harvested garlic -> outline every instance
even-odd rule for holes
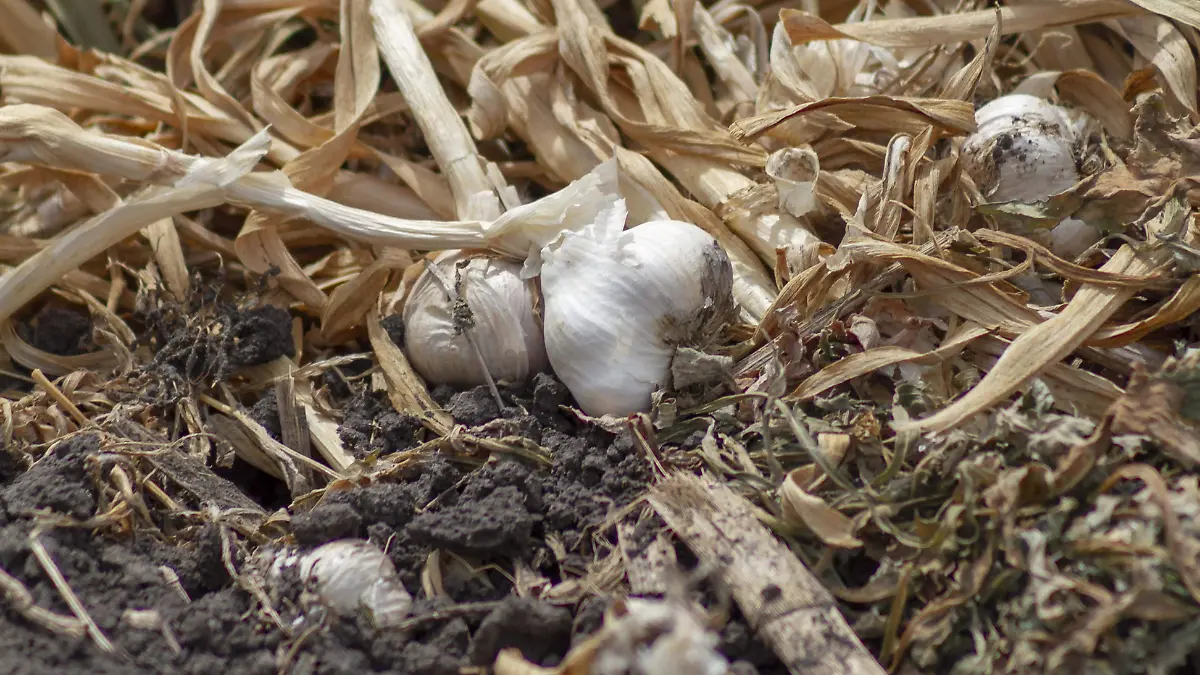
[[[540,270],[544,309],[545,346],[552,368],[586,414],[594,416],[611,415],[622,416],[649,409],[653,392],[669,384],[670,366],[678,347],[702,345],[721,329],[733,311],[732,268],[727,255],[715,239],[693,224],[669,220],[651,221],[624,231],[624,204],[613,213],[578,232],[566,232],[541,250]]]
[[[299,557],[299,575],[304,582],[312,584],[322,604],[335,613],[349,615],[365,610],[376,627],[383,628],[395,625],[407,617],[413,600],[403,585],[391,560],[380,548],[365,540],[346,539],[327,543]]]
[[[1035,203],[1069,190],[1079,182],[1078,160],[1082,141],[1075,122],[1067,110],[1036,96],[1025,94],[1013,94],[999,97],[978,109],[975,116],[978,129],[963,142],[962,157],[964,169],[978,185],[984,197],[991,202],[1012,202]],[[1065,258],[1074,258],[1101,238],[1101,233],[1093,227],[1077,219],[1067,218],[1050,231],[1047,242],[1054,253]]]
[[[536,284],[521,278],[521,264],[483,255],[469,256],[461,252],[445,252],[433,263],[440,274],[428,268],[421,273],[415,282],[403,310],[406,351],[412,366],[427,382],[462,387],[479,386],[487,383],[485,371],[495,380],[521,382],[549,367],[541,329],[535,310],[538,298]]]
[[[976,182],[985,197],[992,202],[1035,202],[1068,189],[1079,181],[1076,159],[1076,138],[1072,121],[1064,109],[1038,97],[1025,94],[1013,94],[998,98],[981,107],[975,114],[978,129],[964,140],[962,151],[964,167]]]

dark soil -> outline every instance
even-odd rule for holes
[[[37,349],[57,355],[66,356],[82,354],[91,351],[94,347],[92,340],[92,325],[88,312],[81,308],[69,308],[52,305],[46,305],[26,323],[18,324],[18,331],[24,339]]]
[[[187,306],[168,302],[160,302],[140,314],[139,319],[148,328],[150,345],[155,357],[149,368],[160,378],[197,383],[210,383],[225,380],[236,368],[267,363],[281,356],[293,356],[296,351],[292,336],[292,318],[287,310],[271,305],[241,307],[230,301],[218,299],[216,289],[202,287]]]
[[[296,578],[266,582],[259,549],[236,528],[213,523],[204,510],[205,500],[244,510],[258,504],[269,514],[292,503],[283,483],[236,459],[230,467],[200,466],[200,474],[159,481],[191,515],[169,514],[146,496],[151,520],[136,514],[121,522],[70,526],[62,517],[81,523],[109,510],[120,497],[107,477],[115,466],[132,467],[94,435],[73,435],[29,456],[0,451],[0,568],[30,591],[35,605],[71,618],[72,610],[28,545],[37,521],[45,523],[37,537],[114,650],[106,653],[92,637],[58,635],[24,616],[11,601],[0,601],[0,672],[19,674],[194,673],[219,674],[334,673],[457,674],[461,668],[491,664],[501,649],[516,647],[533,662],[550,667],[600,625],[609,598],[590,597],[561,606],[513,594],[514,562],[552,584],[585,575],[598,541],[615,544],[615,533],[599,529],[607,517],[642,494],[650,478],[648,464],[626,433],[614,434],[581,423],[559,410],[570,397],[554,378],[540,375],[529,387],[502,389],[500,405],[487,388],[432,392],[471,436],[496,439],[525,438],[549,452],[547,462],[497,452],[490,457],[426,453],[403,474],[328,489],[319,501],[291,511],[286,540],[303,551],[337,539],[366,537],[388,553],[414,600],[409,628],[379,631],[364,617],[337,617],[315,604]],[[153,321],[155,364],[146,394],[164,406],[168,395],[230,373],[238,364],[261,363],[291,352],[291,322],[287,312],[268,307],[236,311],[231,305],[208,316],[220,329],[205,331],[193,316],[160,312]],[[395,412],[385,394],[369,390],[368,380],[345,381],[371,365],[366,361],[324,380],[333,399],[342,401],[341,437],[347,449],[365,461],[415,449],[429,437],[416,418]],[[771,671],[744,624],[734,620],[721,639],[742,672]],[[252,417],[278,440],[280,428],[276,394],[268,389],[245,402]],[[421,581],[435,551],[443,552],[437,594],[429,598]],[[246,588],[256,578],[269,597],[274,618]],[[63,345],[80,345],[87,318]],[[159,468],[173,464],[161,456],[149,463]],[[243,576],[240,582],[230,575],[229,564]],[[52,321],[74,322],[51,313]]]

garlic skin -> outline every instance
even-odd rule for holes
[[[623,210],[618,217],[607,218],[578,232],[568,232],[542,249],[540,257],[546,352],[555,373],[572,394],[583,412],[591,416],[624,416],[650,408],[652,392],[669,383],[670,365],[678,347],[702,344],[721,329],[733,311],[731,262],[717,241],[695,225],[673,220],[651,221],[624,231]]]
[[[391,560],[380,548],[365,540],[348,539],[330,542],[311,551],[299,558],[299,573],[302,580],[313,585],[322,604],[334,612],[343,615],[351,615],[361,610],[367,611],[375,627],[382,628],[397,624],[407,617],[413,600],[403,585]]]
[[[1073,124],[1066,110],[1038,97],[1025,94],[1013,94],[997,98],[976,111],[977,130],[964,141],[962,148],[964,167],[976,182],[984,196],[993,202],[1036,202],[1069,189],[1079,181],[1076,159],[1077,140]]]
[[[435,263],[443,278],[457,287],[458,297],[465,299],[466,313],[450,299],[442,282],[427,268],[416,280],[403,309],[406,353],[415,371],[429,383],[463,387],[485,385],[487,381],[480,354],[493,380],[515,382],[523,381],[549,367],[540,325],[535,310],[538,300],[537,285],[521,278],[521,264],[483,255],[468,255],[460,251],[450,251],[438,256]],[[460,325],[463,318],[471,320],[470,334],[479,350],[478,354]]]

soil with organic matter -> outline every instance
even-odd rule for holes
[[[109,435],[84,431],[42,445],[0,452],[0,568],[8,601],[0,606],[0,672],[17,675],[135,673],[379,673],[451,675],[466,667],[491,665],[502,649],[516,648],[530,661],[550,668],[599,627],[612,596],[581,592],[550,603],[531,591],[586,577],[591,562],[617,545],[610,517],[642,496],[651,478],[650,464],[627,432],[609,433],[564,411],[570,395],[552,376],[539,375],[526,387],[499,387],[500,401],[487,386],[464,391],[437,389],[432,394],[470,437],[500,443],[514,452],[464,452],[427,446],[433,437],[414,416],[397,412],[384,392],[372,390],[353,361],[349,368],[315,379],[341,407],[338,433],[348,453],[364,462],[385,462],[410,458],[385,475],[327,486],[317,498],[293,503],[284,483],[239,458],[221,467],[216,444],[207,456],[187,456],[181,443],[164,444],[151,464],[120,452]],[[169,393],[229,378],[238,368],[290,353],[290,316],[267,306],[248,310],[208,306],[208,326],[161,310],[150,317],[155,369],[134,376],[153,384],[136,395],[154,400],[153,409],[169,409]],[[414,602],[403,627],[378,629],[366,615],[338,615],[318,603],[298,578],[266,573],[273,555],[308,551],[332,540],[365,538],[386,551]],[[741,672],[770,671],[772,663],[754,650],[747,628],[736,615],[719,638]],[[277,393],[268,388],[243,399],[246,416],[274,441],[282,440]],[[156,500],[142,489],[124,496],[115,473],[153,478],[165,494]],[[82,343],[83,329],[63,335],[62,351],[69,353]],[[80,323],[68,314],[50,312],[39,322]],[[288,517],[268,527],[263,519],[272,510]]]

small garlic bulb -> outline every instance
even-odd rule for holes
[[[299,561],[299,573],[302,580],[313,585],[321,603],[334,612],[343,615],[351,615],[362,610],[367,611],[372,622],[378,629],[394,625],[407,618],[413,600],[401,581],[391,560],[380,548],[365,540],[346,539],[334,541],[323,545],[302,556]]]
[[[521,265],[493,257],[452,251],[441,254],[434,263],[441,274],[436,276],[429,268],[422,272],[414,284],[403,310],[406,352],[413,367],[429,384],[444,384],[459,387],[479,386],[487,383],[480,354],[492,379],[514,382],[523,381],[548,367],[541,329],[535,310],[538,299],[536,284],[521,278]],[[465,300],[465,304],[452,300],[443,281],[447,282],[456,297]],[[475,346],[464,331],[467,326]]]
[[[1076,159],[1076,135],[1072,121],[1064,109],[1036,96],[1024,94],[1013,94],[1000,97],[981,107],[975,114],[978,129],[963,142],[962,155],[965,169],[977,183],[984,196],[991,202],[1036,202],[1069,189],[1079,181]]]
[[[623,231],[624,217],[599,222],[578,232],[567,232],[540,251],[546,351],[554,371],[584,412],[593,416],[611,415],[622,416],[649,409],[653,391],[668,384],[671,362],[678,347],[703,344],[720,330],[733,311],[731,263],[715,239],[692,224],[669,220],[651,221]]]
[[[991,101],[976,112],[977,131],[967,137],[962,148],[963,167],[980,188],[985,198],[992,202],[1038,202],[1072,188],[1081,180],[1077,164],[1082,139],[1068,111],[1039,97],[1026,94],[1010,94]],[[1042,238],[1057,256],[1073,259],[1102,238],[1101,233],[1089,224],[1074,218],[1066,218]]]

